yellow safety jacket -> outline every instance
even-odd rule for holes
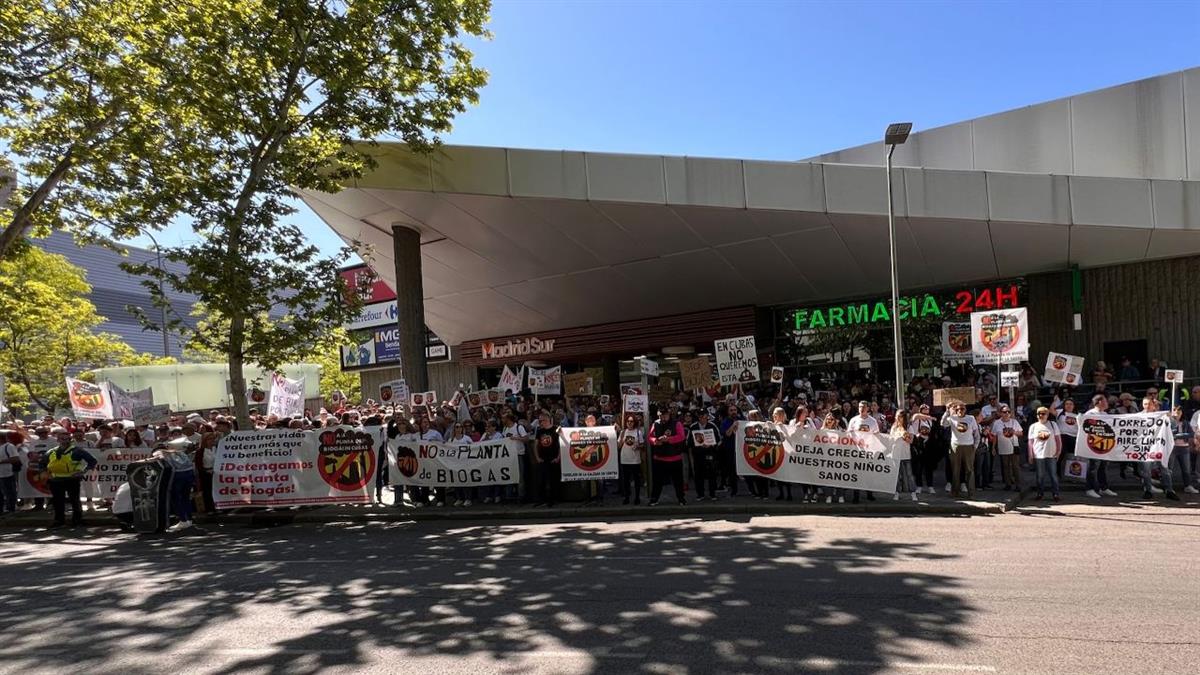
[[[74,458],[76,447],[71,445],[65,448],[55,447],[47,453],[47,462],[46,466],[51,478],[60,478],[69,477],[78,472],[84,471],[87,465],[86,461],[79,461]]]

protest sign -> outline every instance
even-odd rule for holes
[[[424,393],[424,401],[426,406],[433,406],[437,405],[439,399],[438,398],[436,391],[428,391]]]
[[[304,378],[293,380],[284,377],[277,372],[272,374],[272,381],[267,410],[268,415],[274,415],[279,418],[303,416],[304,392]]]
[[[587,480],[616,479],[618,474],[617,435],[615,427],[610,426],[602,427],[563,427],[559,429],[561,479],[565,482]]]
[[[561,366],[544,369],[528,368],[528,385],[534,394],[541,395],[558,395],[561,390],[562,379]]]
[[[593,393],[593,378],[586,372],[574,373],[564,375],[564,386],[566,395],[571,396],[591,396]]]
[[[1013,388],[1019,386],[1020,373],[1016,371],[1003,371],[1000,375],[1000,386],[1003,388]]]
[[[977,402],[977,393],[975,387],[959,387],[957,388],[934,389],[933,394],[933,405],[936,407],[945,407],[950,400],[959,400],[966,404],[971,404]]]
[[[1165,370],[1164,376],[1165,378],[1165,382],[1169,384],[1176,385],[1181,384],[1184,378],[1184,370]]]
[[[155,425],[168,423],[171,415],[170,405],[166,404],[159,405],[139,405],[133,409],[132,420],[136,426]]]
[[[1081,378],[1084,362],[1083,357],[1075,356],[1053,352],[1049,352],[1045,368],[1044,379],[1048,382],[1055,382],[1075,386],[1081,383]]]
[[[96,469],[89,474],[85,483],[90,483],[84,494],[94,498],[113,499],[119,486],[128,480],[128,467],[131,462],[148,460],[152,454],[152,450],[146,446],[141,448],[113,448],[89,450],[97,461]]]
[[[970,322],[942,322],[942,357],[948,360],[965,360],[971,357],[972,350],[971,341],[972,328]]]
[[[784,367],[774,366],[776,367],[772,367],[771,374],[771,384],[782,384],[784,379]]]
[[[518,454],[522,443],[514,438],[474,443],[448,443],[392,440],[388,444],[388,465],[391,484],[430,487],[470,487],[511,484],[519,482]]]
[[[484,392],[484,397],[488,405],[498,405],[503,404],[506,396],[506,392],[499,389],[491,389]]]
[[[757,382],[759,378],[758,360],[754,336],[741,337],[714,341],[719,383],[724,386]]]
[[[249,405],[259,405],[264,404],[267,400],[267,392],[261,388],[256,386],[249,386],[246,391],[246,397]]]
[[[715,432],[711,429],[705,429],[701,430],[692,430],[692,437],[693,445],[707,447],[716,445],[716,437]]]
[[[128,392],[114,383],[108,381],[107,385],[113,405],[113,419],[132,419],[134,409],[140,405],[153,405],[153,394],[152,389],[148,388],[134,392]]]
[[[1063,472],[1065,478],[1082,482],[1086,480],[1087,476],[1088,462],[1086,459],[1081,459],[1074,456],[1068,456],[1065,461]]]
[[[646,358],[639,359],[641,372],[644,375],[657,377],[660,373],[660,367],[657,362]]]
[[[706,388],[712,384],[712,369],[707,357],[699,357],[694,359],[681,360],[679,364],[683,389],[689,391]]]
[[[405,379],[398,379],[384,382],[379,385],[379,400],[382,404],[401,405],[405,403],[409,397],[409,392]]]
[[[47,498],[51,496],[47,475],[39,471],[37,467],[46,453],[57,445],[56,441],[51,439],[41,440],[36,439],[27,444],[26,449],[21,452],[22,460],[22,466],[16,467],[18,498],[22,499],[39,498]]]
[[[372,499],[383,429],[377,426],[358,429],[347,425],[311,431],[276,429],[233,432],[223,437],[217,447],[214,465],[213,499],[218,510],[245,506],[277,506],[307,504],[370,503]]]
[[[1018,363],[1028,360],[1029,338],[1027,310],[1022,308],[971,313],[971,332],[972,360],[974,364],[1005,364]]]
[[[486,396],[481,392],[468,392],[466,396],[467,403],[469,408],[478,408],[484,406],[486,403]]]
[[[1089,412],[1078,415],[1079,431],[1075,441],[1075,457],[1110,461],[1159,461],[1164,466],[1168,466],[1169,458],[1174,445],[1174,437],[1168,412],[1159,412],[1110,415]]]
[[[893,493],[896,485],[896,462],[892,455],[893,439],[881,434],[851,432],[833,429],[803,429],[761,422],[738,422],[736,435],[735,454],[738,475],[768,477],[778,481]]]
[[[66,377],[66,387],[74,416],[78,419],[113,419],[113,406],[110,392],[107,383],[93,383]]]
[[[524,367],[520,368],[517,372],[511,370],[505,365],[499,381],[498,388],[507,392],[520,392],[523,387],[522,383],[523,377]]]
[[[624,410],[626,413],[645,414],[648,412],[649,399],[648,395],[632,394],[623,397]]]

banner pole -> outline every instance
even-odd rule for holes
[[[644,443],[647,450],[647,477],[646,492],[647,501],[649,502],[652,494],[653,468],[652,448],[649,443],[649,435],[651,423],[649,412],[649,392],[648,377],[643,371],[640,378],[642,390],[647,398],[646,410],[643,414],[643,422],[644,426],[643,437]]]

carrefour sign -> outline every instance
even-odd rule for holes
[[[357,317],[344,327],[348,330],[355,330],[397,324],[397,307],[396,300],[363,305]]]

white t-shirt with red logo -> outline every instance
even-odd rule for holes
[[[1008,420],[997,420],[991,424],[991,432],[996,438],[997,455],[1010,455],[1014,453],[1021,427],[1020,423],[1011,418]]]
[[[879,433],[880,429],[878,420],[869,414],[867,415],[856,415],[849,420],[847,426],[848,430],[863,433]]]
[[[1063,435],[1067,435],[1073,437],[1077,436],[1078,422],[1078,414],[1074,412],[1064,412],[1059,415],[1058,421],[1060,430]]]
[[[638,450],[641,446],[643,442],[643,432],[640,428],[631,430],[622,430],[620,438],[620,455],[619,460],[621,464],[630,465],[641,464],[641,457]]]

